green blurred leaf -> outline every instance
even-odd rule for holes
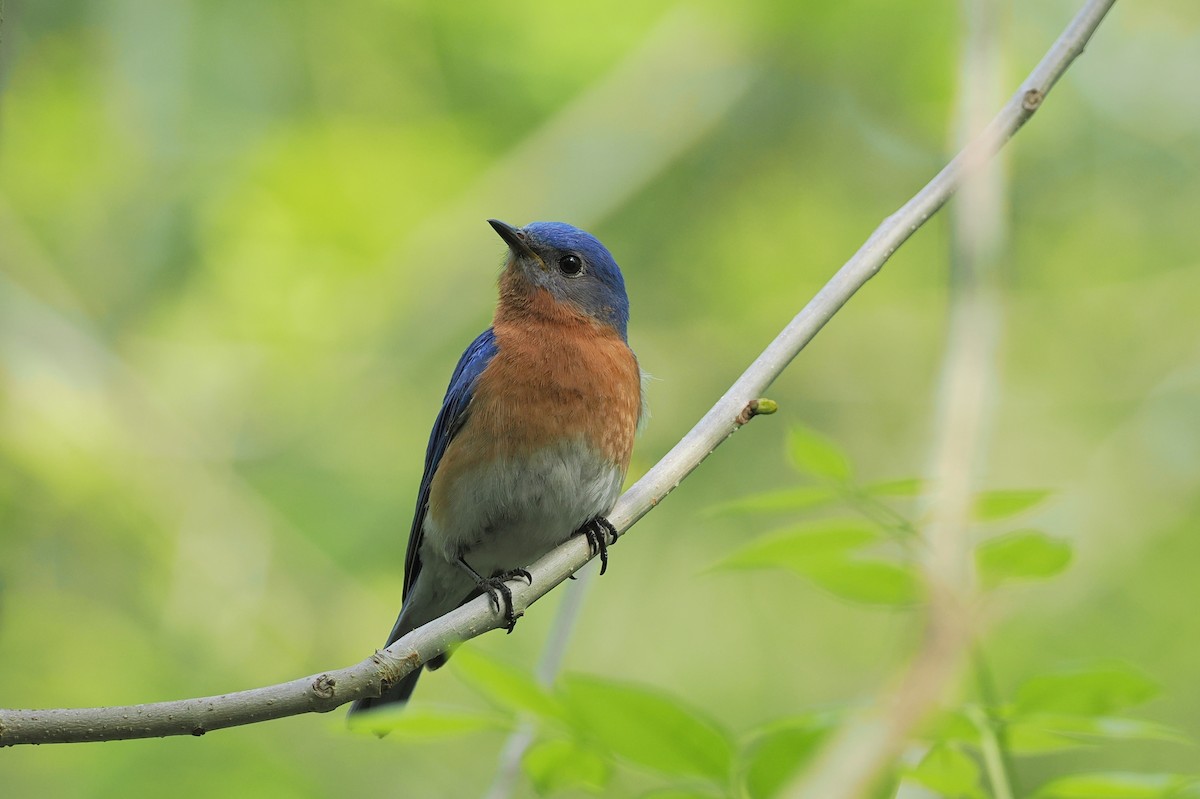
[[[974,759],[955,746],[944,744],[939,744],[932,747],[918,765],[909,771],[906,776],[949,799],[958,799],[963,796],[969,799],[981,799],[984,795],[979,783],[980,771]]]
[[[733,744],[729,735],[724,729],[701,712],[665,693],[641,686],[574,675],[565,682],[566,702],[578,720],[577,731],[631,762],[668,774],[704,777],[723,784],[728,781],[733,755]]]
[[[853,475],[852,466],[847,456],[833,440],[814,430],[804,427],[799,427],[790,431],[788,443],[789,455],[794,466],[802,472],[817,477],[839,483],[847,483]]]
[[[814,508],[831,503],[839,499],[839,493],[824,485],[812,485],[755,494],[715,506],[712,510],[713,514],[787,512]]]
[[[717,567],[732,569],[759,568],[785,568],[806,577],[827,591],[845,599],[874,604],[907,605],[917,602],[920,596],[920,583],[914,571],[908,566],[882,559],[864,557],[853,551],[884,539],[883,531],[861,520],[820,520],[783,533],[755,541],[719,563]]]
[[[1197,777],[1174,774],[1149,773],[1111,772],[1072,775],[1054,780],[1042,786],[1034,795],[1039,799],[1163,799],[1171,796],[1180,789],[1195,781]]]
[[[598,793],[605,789],[611,777],[611,769],[607,761],[595,752],[574,742],[562,740],[549,740],[536,743],[528,750],[522,761],[523,769],[539,794],[546,795],[565,790],[580,789]]]
[[[750,568],[783,567],[806,573],[813,564],[877,542],[883,538],[881,531],[863,521],[830,519],[810,523],[758,539],[732,554],[717,566],[724,568]]]
[[[1096,741],[1061,735],[1039,728],[1017,723],[1006,726],[1006,742],[1008,750],[1013,754],[1023,756],[1045,755],[1082,748],[1095,745]]]
[[[1026,530],[1013,532],[984,542],[976,548],[976,564],[982,584],[990,589],[1008,580],[1047,578],[1061,573],[1068,565],[1072,556],[1071,547],[1065,540],[1054,538],[1040,531]]]
[[[560,702],[539,685],[527,672],[484,655],[475,649],[460,648],[451,661],[456,674],[474,688],[499,705],[515,711],[531,713],[541,718],[562,719],[565,711]]]
[[[754,735],[742,754],[742,780],[751,799],[767,799],[774,796],[795,773],[809,761],[832,729],[832,718],[802,717],[798,719],[776,723]]]
[[[969,744],[977,747],[980,739],[979,729],[961,708],[942,711],[934,715],[923,727],[921,739],[936,742],[952,742]]]
[[[1037,505],[1051,495],[1052,491],[1041,489],[1011,489],[981,492],[976,498],[975,507],[975,517],[981,521],[992,521],[1010,517],[1023,512]]]
[[[1066,738],[1074,737],[1092,739],[1120,741],[1125,740],[1149,740],[1179,743],[1191,743],[1190,739],[1182,732],[1168,726],[1148,721],[1120,717],[1086,716],[1047,713],[1024,716],[1008,725],[1010,732],[1024,729],[1035,730]]]
[[[921,595],[921,583],[913,568],[890,561],[853,559],[847,556],[843,559],[831,559],[815,566],[805,574],[815,583],[836,596],[858,602],[887,605],[908,606],[919,603]]]
[[[1057,713],[1090,716],[1103,716],[1149,700],[1159,693],[1159,685],[1131,664],[1120,662],[1112,662],[1093,666],[1037,675],[1026,680],[1017,689],[1013,711],[1014,716],[1048,713]]]
[[[640,795],[639,799],[723,799],[724,795],[716,793],[703,792],[699,790],[686,788],[672,788],[656,789]]]
[[[882,775],[865,795],[865,799],[895,799],[900,786],[900,775],[895,772],[889,772]]]
[[[387,735],[417,740],[451,737],[488,730],[507,729],[512,726],[509,720],[498,716],[448,708],[426,707],[396,707],[351,716],[348,721],[351,731]]]
[[[872,495],[879,496],[912,497],[919,496],[925,489],[925,481],[919,478],[904,478],[893,480],[877,482],[865,486],[863,490]]]

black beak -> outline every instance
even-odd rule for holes
[[[514,255],[536,259],[536,255],[527,244],[525,234],[519,229],[495,219],[489,219],[488,222],[502,239],[506,242]]]

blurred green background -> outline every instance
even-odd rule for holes
[[[44,707],[133,703],[228,692],[352,664],[381,644],[398,608],[404,547],[426,436],[457,354],[489,320],[503,247],[483,219],[571,221],[596,233],[623,264],[633,306],[630,340],[649,373],[652,416],[635,452],[634,477],[663,455],[872,230],[945,161],[961,31],[955,2],[593,2],[19,2],[8,0],[0,29],[0,707]],[[1118,4],[1083,57],[1009,149],[1012,216],[1002,387],[986,473],[989,486],[1055,489],[1031,522],[1075,542],[1076,561],[1064,579],[1008,590],[994,606],[988,652],[1002,690],[1039,670],[1100,658],[1135,661],[1165,687],[1143,715],[1200,736],[1200,260],[1200,7],[1190,0]],[[782,411],[741,431],[613,550],[611,572],[593,585],[565,667],[665,687],[741,731],[785,713],[866,696],[909,650],[917,628],[910,613],[849,605],[786,573],[719,573],[708,567],[777,522],[710,514],[717,502],[799,481],[786,462],[783,433],[801,420],[842,442],[868,478],[916,476],[925,470],[946,300],[947,226],[940,217],[921,231],[811,345],[770,392]],[[502,733],[423,743],[347,735],[340,714],[296,718],[182,739],[0,750],[0,793],[12,797],[200,796],[479,795],[490,781]],[[1014,88],[1078,8],[1074,1],[1017,0],[1005,11],[1007,85]],[[1193,769],[1200,756],[1190,745],[1131,744],[1024,761],[1021,781],[1030,785],[1067,767]],[[539,604],[510,637],[490,633],[471,646],[525,668],[534,664],[560,596]],[[451,669],[423,679],[415,703],[480,705]]]

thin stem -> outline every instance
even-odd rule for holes
[[[908,518],[874,496],[858,487],[852,487],[845,490],[844,496],[855,509],[870,520],[882,526],[890,528],[902,533],[908,538],[915,539],[919,537],[919,531]]]
[[[1013,799],[1014,794],[1005,760],[1004,748],[988,714],[982,709],[976,706],[967,706],[966,713],[980,734],[980,746],[985,769],[992,791],[993,799]]]
[[[1008,799],[1019,790],[1016,772],[1009,750],[1006,723],[995,713],[1000,704],[998,692],[984,652],[977,642],[972,651],[972,668],[982,707],[978,712],[986,724],[988,741],[984,750],[985,762],[994,791],[995,799]],[[978,719],[973,715],[972,720],[979,727]],[[1002,784],[1004,792],[999,788]]]

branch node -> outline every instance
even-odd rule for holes
[[[336,685],[336,679],[327,674],[322,674],[315,678],[311,687],[313,691],[319,698],[326,699],[333,697]]]
[[[1044,92],[1036,88],[1031,88],[1024,93],[1022,101],[1022,108],[1027,111],[1032,112],[1037,110],[1040,106],[1045,96]]]
[[[774,414],[778,409],[778,405],[775,401],[765,398],[758,398],[749,401],[736,418],[735,423],[739,426],[745,425],[748,421],[758,415],[767,415]]]

